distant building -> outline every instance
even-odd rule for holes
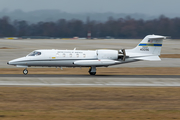
[[[6,37],[3,39],[12,40],[16,40],[20,38],[16,37]]]
[[[91,39],[91,32],[89,31],[87,35],[87,38],[90,39]]]

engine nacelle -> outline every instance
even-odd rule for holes
[[[98,59],[108,59],[117,60],[118,58],[118,51],[116,50],[97,50],[97,55]]]

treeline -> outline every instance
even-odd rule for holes
[[[11,21],[9,17],[6,17],[0,18],[0,37],[12,37],[33,36],[44,36],[62,38],[70,38],[75,36],[80,37],[87,37],[88,30],[89,31],[91,31],[93,39],[94,38],[103,38],[107,36],[110,36],[114,38],[142,38],[147,35],[150,34],[156,34],[170,36],[173,38],[180,38],[180,18],[175,18],[171,19],[164,16],[160,16],[158,19],[143,21],[145,20],[136,20],[129,17],[125,18],[126,19],[121,18],[117,20],[114,19],[110,17],[106,22],[91,21],[87,19],[87,21],[85,22],[76,19],[70,20],[61,19],[55,22],[39,22],[35,24],[30,24],[26,21],[20,20]]]

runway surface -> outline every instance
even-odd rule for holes
[[[88,75],[64,75],[48,74],[31,74],[27,75],[19,74],[0,74],[0,77],[26,77],[24,78],[33,77],[46,77],[44,78],[49,77],[60,77],[75,78],[180,78],[180,75],[94,75],[96,76]]]
[[[136,86],[143,87],[156,87],[161,86],[159,87],[176,86],[180,86],[180,75],[101,75],[94,76],[86,75],[31,75],[26,75],[28,76],[22,75],[14,75],[10,74],[12,75],[0,75],[0,86],[53,86],[57,87],[57,86],[61,87],[65,86],[76,87],[113,87],[128,87],[126,86],[133,87],[138,87]]]

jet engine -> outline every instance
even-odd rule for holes
[[[123,50],[97,50],[97,55],[98,59],[107,59],[116,60],[120,59],[124,61],[125,61],[126,55],[125,49],[121,49]]]
[[[117,60],[118,58],[118,51],[116,50],[97,50],[97,55],[98,59],[106,59]]]

